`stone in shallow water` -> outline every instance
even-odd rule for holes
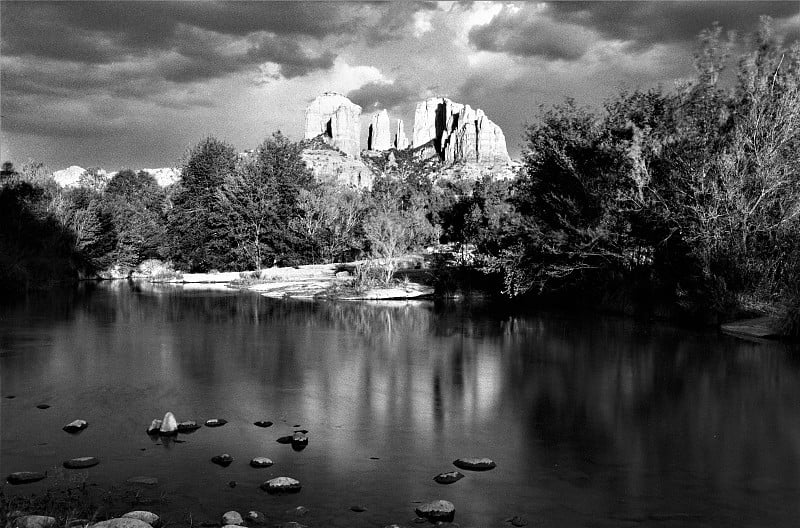
[[[214,463],[223,467],[227,467],[232,463],[234,459],[231,455],[227,454],[223,454],[212,457],[211,461]]]
[[[202,427],[195,421],[185,421],[177,424],[177,431],[184,434],[193,432]]]
[[[308,437],[303,433],[298,431],[293,434],[291,442],[292,448],[297,451],[300,451],[304,449],[308,446]]]
[[[208,427],[220,427],[228,423],[225,419],[214,418],[206,421],[205,424]]]
[[[15,518],[13,522],[8,524],[14,528],[53,528],[56,524],[56,519],[50,516],[32,515],[25,515]]]
[[[135,476],[128,479],[127,478],[127,482],[133,484],[138,484],[150,486],[158,485],[158,479],[154,477],[142,476]]]
[[[276,477],[261,484],[261,489],[270,493],[292,493],[299,492],[301,488],[301,483],[295,479],[288,477]]]
[[[92,528],[152,528],[151,525],[139,519],[131,518],[116,518],[96,523],[90,527]]]
[[[246,514],[246,518],[248,522],[254,523],[256,524],[263,525],[267,523],[267,519],[264,513],[259,511],[251,510]]]
[[[169,436],[176,435],[178,431],[178,424],[176,418],[172,412],[167,412],[162,420],[159,430],[159,435]]]
[[[293,436],[291,435],[286,436],[279,437],[276,441],[279,443],[284,444],[291,444],[293,440]]]
[[[509,522],[514,526],[519,528],[527,525],[528,521],[525,519],[519,516],[515,516],[511,518],[506,521]]]
[[[162,424],[162,420],[154,419],[151,423],[147,430],[147,434],[150,435],[158,435]]]
[[[463,478],[465,478],[463,474],[457,471],[453,471],[449,472],[445,472],[438,475],[433,478],[434,481],[440,484],[450,484],[454,483]]]
[[[264,468],[269,467],[273,465],[273,461],[271,459],[264,457],[254,457],[250,462],[250,466],[257,468]]]
[[[26,471],[22,472],[18,472],[12,473],[6,477],[6,481],[10,484],[15,485],[35,482],[46,478],[46,474],[39,472],[31,472]]]
[[[432,522],[452,522],[454,518],[455,508],[451,502],[444,500],[436,500],[421,505],[415,509],[415,513],[421,517],[425,518]]]
[[[125,518],[138,519],[147,523],[152,526],[156,526],[160,520],[159,516],[151,512],[147,511],[136,510],[134,511],[128,512],[121,516],[121,518]]]
[[[254,422],[254,425],[264,428],[269,427],[273,425],[273,422],[271,421],[258,421]]]
[[[476,471],[484,471],[494,469],[496,466],[495,462],[488,458],[484,457],[467,457],[463,458],[459,458],[452,463],[460,469]]]
[[[240,513],[236,511],[229,511],[224,513],[222,517],[222,525],[243,525],[244,521]]]
[[[99,464],[100,460],[95,457],[87,456],[89,457],[79,457],[68,460],[63,463],[63,466],[68,469],[82,469],[92,467]]]
[[[76,419],[63,427],[62,429],[67,432],[72,434],[77,433],[83,430],[88,426],[88,422],[80,419]]]
[[[366,507],[362,505],[352,505],[350,508],[351,511],[359,513],[364,512],[366,511]]]
[[[302,506],[298,506],[298,507],[286,511],[286,514],[290,515],[301,516],[302,516],[306,515],[309,511],[306,507]]]
[[[44,410],[50,408],[50,405],[46,404],[40,404],[35,407],[38,409]]]

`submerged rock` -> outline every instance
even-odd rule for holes
[[[461,469],[475,471],[484,471],[494,469],[496,466],[495,462],[488,458],[484,457],[467,457],[463,458],[459,458],[452,463],[457,467]]]
[[[135,476],[128,479],[127,478],[127,482],[133,484],[138,484],[150,486],[158,485],[158,479],[154,477],[142,476]]]
[[[351,511],[358,513],[364,512],[366,511],[366,507],[361,505],[352,505],[350,508]]]
[[[46,478],[46,474],[39,472],[32,472],[25,471],[19,472],[12,473],[6,477],[6,481],[10,484],[15,485],[36,482]]]
[[[300,517],[306,515],[309,511],[306,507],[302,506],[297,507],[286,511],[286,514],[291,515],[299,516]]]
[[[451,502],[444,500],[436,500],[421,505],[415,509],[415,513],[421,517],[425,518],[432,522],[452,522],[454,518],[455,508]]]
[[[515,516],[507,520],[507,522],[509,522],[514,526],[520,528],[527,525],[528,521],[525,519],[519,516]]]
[[[182,434],[191,433],[202,427],[195,421],[185,421],[177,424],[177,431]]]
[[[227,467],[232,463],[234,459],[231,455],[227,454],[223,454],[212,457],[211,461],[214,463],[223,467]]]
[[[88,456],[86,457],[79,457],[68,460],[63,462],[63,466],[68,469],[82,469],[92,467],[99,464],[100,460],[95,457]]]
[[[46,404],[40,404],[35,407],[38,409],[45,410],[50,408],[50,405]]]
[[[264,513],[259,511],[251,510],[246,515],[247,522],[263,525],[267,523],[267,518]]]
[[[256,468],[264,468],[269,467],[273,465],[273,461],[271,459],[264,457],[254,457],[250,462],[250,466]]]
[[[213,418],[215,419],[210,419],[205,422],[206,427],[220,427],[228,423],[227,420],[223,419]]]
[[[276,477],[261,484],[261,489],[270,493],[292,493],[299,492],[301,488],[301,483],[295,479],[288,477]]]
[[[279,443],[284,444],[291,444],[293,440],[293,436],[291,435],[286,436],[279,437],[276,441]]]
[[[303,433],[298,431],[293,434],[291,442],[292,448],[297,451],[300,451],[306,448],[308,444],[308,437]]]
[[[9,523],[12,528],[51,528],[55,526],[57,522],[55,518],[49,516],[35,515],[23,515],[13,520],[13,523]]]
[[[465,478],[463,474],[457,471],[451,471],[449,472],[441,473],[433,478],[434,481],[440,484],[450,484],[454,483],[463,478]]]
[[[273,425],[273,422],[271,421],[258,421],[254,422],[254,425],[264,428],[269,427]]]
[[[154,419],[151,423],[147,430],[147,434],[150,435],[158,435],[162,424],[162,420]]]
[[[83,430],[88,427],[88,423],[84,420],[78,419],[64,426],[62,429],[67,432],[72,434],[77,433]]]
[[[146,522],[139,519],[121,517],[123,518],[116,518],[96,523],[90,527],[92,528],[152,528],[151,525]]]
[[[134,511],[128,512],[121,516],[121,518],[126,518],[137,519],[145,522],[149,524],[154,527],[158,525],[160,520],[159,516],[151,512],[147,511],[136,510]]]
[[[222,525],[243,525],[244,521],[240,513],[236,511],[229,511],[224,513],[222,517]]]
[[[161,425],[159,429],[159,434],[165,436],[170,436],[178,434],[178,424],[176,419],[172,412],[167,412],[164,417],[162,421]]]

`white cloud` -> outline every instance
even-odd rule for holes
[[[427,11],[417,11],[414,15],[414,31],[413,33],[415,38],[419,38],[429,32],[433,29],[431,12]]]

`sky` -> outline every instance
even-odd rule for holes
[[[342,93],[361,106],[364,136],[372,114],[386,107],[394,130],[395,119],[402,118],[409,137],[416,103],[430,96],[443,96],[481,109],[504,130],[511,157],[519,157],[525,125],[535,122],[540,109],[571,97],[579,103],[598,107],[622,88],[673,87],[690,76],[699,32],[717,22],[726,30],[753,32],[761,15],[773,16],[776,31],[791,41],[800,37],[800,2],[708,2],[704,1],[499,3],[495,2],[440,3],[135,1],[39,2],[1,0],[0,5],[0,159],[20,165],[30,159],[42,161],[54,170],[73,165],[111,169],[179,166],[187,149],[209,135],[227,141],[241,151],[253,148],[278,129],[293,140],[302,140],[305,107],[324,90]]]

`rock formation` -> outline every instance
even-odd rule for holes
[[[443,161],[450,163],[461,161],[488,164],[510,164],[510,158],[508,154],[504,135],[501,129],[486,116],[481,109],[474,110],[470,106],[454,102],[446,98],[430,98],[417,104],[412,141],[412,147],[417,148],[431,142]]]
[[[404,123],[402,119],[398,119],[394,143],[394,147],[399,150],[402,150],[408,148],[409,142],[404,130]]]
[[[380,151],[388,150],[391,146],[390,135],[390,123],[387,110],[383,110],[373,115],[369,129],[368,142],[368,149]]]
[[[305,117],[305,139],[311,139],[321,135],[330,144],[351,157],[358,158],[360,151],[360,121],[361,107],[353,103],[343,95],[333,92],[325,92],[314,100],[306,110]]]

